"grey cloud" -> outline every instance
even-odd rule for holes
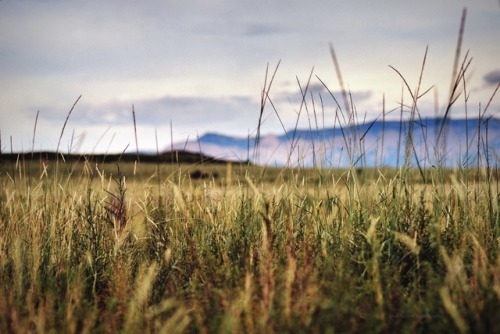
[[[183,123],[194,123],[203,122],[201,123],[228,121],[237,119],[239,114],[251,108],[253,102],[250,98],[242,97],[212,98],[200,97],[166,97],[156,100],[144,101],[136,106],[144,111],[144,122],[153,124],[159,121],[168,121],[168,119],[173,119]]]
[[[495,70],[488,73],[483,77],[485,81],[488,85],[496,85],[500,83],[500,70]]]
[[[251,23],[253,24],[248,24],[245,28],[244,35],[249,36],[261,36],[279,33],[283,31],[282,30],[281,28],[275,25],[271,25],[256,23]]]
[[[138,125],[153,126],[163,126],[168,125],[170,121],[179,126],[189,126],[195,129],[203,125],[212,124],[216,127],[225,124],[241,121],[247,123],[257,118],[258,103],[249,97],[241,96],[233,96],[220,98],[166,96],[158,99],[145,99],[133,102],[126,101],[111,101],[105,104],[97,105],[83,102],[77,106],[71,116],[70,121],[82,125],[104,125],[115,126],[132,124],[132,102],[134,107]],[[62,120],[67,110],[59,110],[46,115],[53,120]]]
[[[343,106],[342,95],[341,91],[332,91],[324,87],[324,85],[320,83],[311,83],[307,88],[307,92],[306,101],[310,101],[311,95],[315,102],[316,103],[320,103],[319,98],[320,94],[324,103],[328,105],[333,104],[335,102],[331,97],[331,93],[339,103]],[[299,87],[296,91],[287,91],[278,93],[276,99],[277,102],[281,102],[300,103],[302,100],[302,93]],[[367,100],[372,96],[372,91],[352,91],[347,93],[351,95],[354,104]],[[301,90],[305,90],[305,85],[304,83]]]

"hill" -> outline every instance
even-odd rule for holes
[[[63,161],[72,162],[88,160],[102,162],[133,162],[139,160],[140,162],[153,163],[161,162],[162,163],[179,163],[196,164],[200,163],[223,164],[227,163],[227,160],[219,159],[197,152],[191,152],[183,150],[176,150],[172,151],[164,152],[159,155],[145,154],[134,154],[130,153],[120,154],[66,154],[47,151],[41,152],[6,153],[0,154],[0,163],[9,161],[14,162],[19,160],[23,161],[36,160],[34,161],[43,160],[54,161],[58,159]]]
[[[469,119],[447,119],[444,124],[442,118],[422,118],[411,122],[407,120],[376,121],[346,126],[337,125],[333,127],[322,129],[302,129],[292,130],[280,135],[269,134],[261,137],[257,149],[255,137],[235,137],[214,133],[205,134],[195,141],[179,143],[173,148],[183,147],[192,152],[199,152],[223,159],[244,161],[249,160],[257,164],[284,166],[288,165],[336,167],[344,167],[352,164],[358,167],[386,166],[397,167],[406,162],[410,165],[430,166],[435,165],[473,167],[479,164],[490,163],[492,158],[500,151],[500,119],[491,117],[486,119],[473,118]]]

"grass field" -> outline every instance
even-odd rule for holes
[[[2,163],[0,180],[0,332],[61,332],[70,333],[93,332],[232,332],[449,332],[499,332],[500,296],[500,213],[498,203],[499,184],[494,170],[427,170],[427,183],[422,182],[417,170],[349,170],[270,168],[242,165],[182,165],[35,162]],[[202,170],[218,176],[197,180],[189,178],[192,170]]]
[[[409,109],[401,98],[401,116],[404,108],[410,118],[407,133],[401,133],[404,162],[396,170],[384,167],[339,169],[292,167],[275,168],[240,164],[204,164],[104,163],[96,161],[31,160],[3,161],[0,153],[0,333],[285,333],[333,333],[337,332],[430,333],[500,333],[500,190],[497,155],[489,149],[487,134],[477,135],[477,162],[447,170],[439,164],[412,164],[413,125],[419,120],[418,100],[431,90],[411,89],[402,75],[393,68],[401,77],[412,98]],[[459,66],[460,34],[454,68],[453,82],[437,142],[428,145],[446,151],[444,128],[452,106],[459,97],[469,98],[464,78],[471,59],[467,55]],[[276,70],[269,81],[266,72],[256,140],[257,147],[264,108]],[[358,121],[342,87],[347,110],[336,110],[346,118],[345,127]],[[358,145],[362,136],[346,134],[343,138],[349,153],[348,144]],[[478,114],[485,116],[489,103]],[[303,91],[303,105],[307,94],[307,85]],[[61,132],[60,143],[70,111]],[[340,75],[332,47],[336,70]],[[444,157],[437,152],[436,161]]]

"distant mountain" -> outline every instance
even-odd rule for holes
[[[491,117],[483,119],[447,119],[444,124],[442,118],[421,118],[412,122],[408,120],[375,121],[346,126],[342,126],[338,124],[334,127],[322,129],[303,129],[291,130],[279,135],[266,135],[261,137],[256,148],[256,137],[235,137],[214,133],[207,133],[195,141],[174,144],[174,149],[184,149],[194,152],[200,152],[200,147],[203,154],[221,159],[249,161],[258,164],[284,166],[307,166],[320,165],[324,167],[345,167],[352,164],[357,167],[390,166],[397,167],[406,163],[413,166],[429,167],[433,165],[475,167],[478,163],[496,166],[500,149],[500,119]]]

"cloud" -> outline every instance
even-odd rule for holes
[[[180,96],[165,96],[158,98],[143,99],[136,101],[123,100],[111,101],[97,105],[83,101],[76,106],[70,118],[71,122],[84,126],[103,125],[116,126],[132,124],[132,103],[134,108],[138,125],[147,126],[167,126],[171,121],[176,125],[186,127],[190,126],[194,129],[212,126],[216,131],[222,126],[227,126],[232,123],[239,122],[246,125],[256,117],[258,109],[258,102],[251,98],[244,96],[214,97]],[[68,109],[60,109],[44,115],[47,120],[62,120]]]
[[[259,114],[259,93],[266,63],[282,62],[270,95],[280,117],[279,121],[269,102],[263,120],[270,133],[295,126],[302,95],[294,77],[314,66],[320,75],[330,75],[332,82],[336,82],[328,52],[328,42],[335,45],[343,71],[354,80],[345,82],[353,88],[352,101],[360,112],[379,113],[372,103],[380,104],[379,91],[386,92],[387,105],[399,99],[398,78],[387,67],[388,62],[406,73],[419,70],[421,55],[414,52],[429,45],[429,67],[454,48],[460,15],[465,0],[434,3],[414,2],[410,4],[391,0],[390,10],[371,1],[337,3],[322,0],[316,4],[297,0],[255,1],[203,0],[137,2],[133,0],[86,1],[82,2],[20,0],[0,2],[0,71],[3,80],[0,84],[0,126],[2,131],[29,138],[33,124],[33,114],[40,109],[40,122],[46,119],[57,133],[76,97],[84,94],[70,118],[68,128],[84,126],[90,135],[93,127],[129,127],[132,121],[131,110],[134,103],[139,126],[147,127],[149,132],[157,127],[168,127],[171,120],[175,129],[219,131],[225,133],[229,130],[255,128]],[[482,84],[498,84],[497,58],[498,45],[487,42],[498,39],[498,16],[491,13],[499,4],[484,0],[469,7],[466,32],[468,47],[481,62],[475,65],[477,73],[489,73],[484,77],[473,77]],[[308,112],[312,110],[311,93],[318,112],[324,105],[327,123],[337,106],[327,89],[313,76],[307,98]],[[441,66],[425,75],[424,80],[438,83],[444,71],[447,79],[449,66]],[[329,86],[342,109],[344,104],[337,84]],[[300,127],[308,127],[306,113],[302,111]],[[286,88],[278,84],[283,79],[292,81]],[[487,88],[480,91],[489,98],[491,93]],[[300,75],[302,88],[306,83],[305,77]]]
[[[261,37],[265,35],[269,35],[279,33],[283,31],[284,30],[276,25],[272,25],[257,23],[250,23],[252,24],[247,24],[245,28],[244,35],[248,36],[252,36]]]
[[[312,97],[316,103],[320,103],[320,95],[322,101],[328,105],[336,103],[335,102],[330,95],[334,96],[338,103],[343,103],[342,98],[342,93],[339,91],[335,91],[328,89],[321,83],[311,83],[307,88],[307,92],[306,101],[310,101]],[[294,104],[298,104],[302,102],[302,95],[306,88],[306,84],[301,82],[302,92],[300,88],[298,88],[294,91],[285,91],[277,94],[276,101],[279,102],[288,102]],[[372,97],[372,91],[350,91],[346,92],[351,95],[354,104],[364,102]]]
[[[498,85],[500,82],[500,70],[494,70],[488,73],[483,77],[486,83],[491,86]]]

